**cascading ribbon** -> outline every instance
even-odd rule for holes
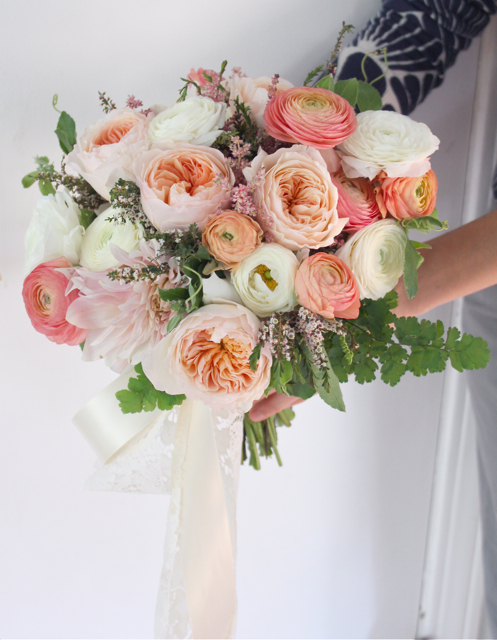
[[[131,374],[124,374],[109,385],[76,414],[73,421],[103,463],[90,480],[90,488],[109,490],[171,493],[171,500],[169,509],[163,566],[156,609],[155,638],[231,638],[234,632],[236,613],[235,568],[236,546],[236,498],[243,432],[242,415],[215,412],[200,402],[188,400],[171,411],[162,412],[157,409],[149,413],[122,414],[115,396],[117,391],[126,388]]]

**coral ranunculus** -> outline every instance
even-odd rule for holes
[[[337,256],[324,253],[316,253],[303,261],[296,274],[295,285],[298,300],[301,305],[315,313],[328,319],[339,318],[354,319],[359,316],[360,298],[358,286],[355,277],[349,267]]]
[[[435,209],[438,185],[435,173],[431,169],[419,178],[379,178],[380,188],[377,194],[378,203],[383,212],[387,212],[397,219],[414,218],[431,215]]]
[[[186,230],[191,224],[196,223],[200,229],[204,228],[210,218],[220,209],[227,209],[230,201],[228,189],[217,181],[219,177],[227,178],[231,185],[234,181],[234,177],[221,152],[204,146],[195,146],[184,143],[181,147],[168,150],[152,149],[139,155],[133,163],[133,171],[141,191],[141,201],[145,213],[153,225],[160,231],[180,229]]]
[[[22,293],[27,313],[35,330],[43,334],[50,340],[58,344],[78,345],[84,341],[87,335],[87,330],[79,328],[69,323],[66,319],[67,310],[70,304],[78,298],[79,293],[74,291],[66,295],[66,290],[69,282],[67,276],[58,269],[72,268],[67,259],[62,257],[39,265],[27,276],[24,282]]]
[[[256,371],[250,369],[249,358],[258,341],[259,321],[251,311],[237,304],[209,304],[188,315],[175,330],[162,340],[142,362],[144,371],[156,388],[171,394],[186,394],[188,398],[198,400],[213,408],[219,409],[248,411],[255,400],[260,398],[269,383],[272,358],[268,346],[263,346]]]
[[[382,213],[378,204],[373,184],[368,179],[362,178],[347,178],[342,170],[336,174],[331,176],[332,181],[338,191],[338,197],[337,210],[339,218],[349,218],[344,228],[344,232],[354,232],[374,222],[382,219]]]
[[[249,216],[230,210],[225,210],[211,219],[203,233],[202,240],[209,253],[228,268],[232,268],[242,260],[247,257],[261,244],[263,232],[258,223]]]
[[[335,93],[325,89],[309,87],[295,87],[279,93],[270,100],[264,112],[267,133],[280,141],[299,143],[321,149],[331,148],[339,144],[351,135],[356,129],[356,118],[354,110],[346,100]]]

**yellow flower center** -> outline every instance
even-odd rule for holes
[[[260,264],[254,271],[255,273],[259,274],[261,278],[268,288],[273,292],[278,285],[278,282],[272,278],[270,269],[264,264]]]

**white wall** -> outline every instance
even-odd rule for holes
[[[101,116],[96,92],[105,90],[120,105],[130,92],[148,103],[174,101],[179,80],[192,66],[217,67],[225,57],[253,76],[277,73],[298,84],[308,71],[327,57],[342,19],[360,25],[377,10],[380,0],[253,0],[249,1],[96,0],[2,0],[0,30],[0,176],[2,193],[0,248],[0,383],[2,408],[0,458],[0,637],[134,638],[151,636],[168,501],[164,497],[89,493],[83,487],[95,457],[70,422],[73,414],[114,377],[99,363],[81,364],[79,349],[56,346],[32,330],[21,301],[23,236],[37,195],[35,188],[23,192],[19,179],[33,167],[31,157],[37,154],[61,157],[54,133],[57,115],[51,108],[52,94],[59,93],[60,106],[74,116],[80,130]],[[262,472],[242,468],[238,514],[238,637],[306,638],[329,637],[413,637],[416,625],[443,375],[425,379],[408,378],[394,390],[378,382],[363,388],[352,382],[344,387],[347,415],[331,411],[316,398],[299,407],[293,428],[279,430],[284,468],[265,460]],[[455,226],[460,222],[477,50],[475,45],[459,59],[446,82],[416,113],[443,140],[433,164],[440,181],[439,212]],[[441,309],[437,316],[447,319],[448,309]]]

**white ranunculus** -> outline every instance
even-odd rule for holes
[[[26,253],[25,270],[26,274],[30,272],[40,264],[64,256],[71,264],[75,265],[79,263],[82,240],[85,232],[80,223],[80,210],[66,189],[62,189],[51,195],[41,197],[37,202],[33,215],[25,236],[25,245]]]
[[[226,105],[202,96],[192,96],[163,111],[153,118],[148,129],[148,136],[151,143],[170,144],[185,142],[195,145],[211,146],[219,134],[225,120]]]
[[[257,248],[246,258],[237,265],[232,274],[232,282],[242,300],[244,305],[261,317],[269,316],[274,312],[288,312],[296,306],[296,298],[294,289],[295,277],[299,265],[299,261],[293,252],[276,243],[266,243]]]
[[[243,304],[235,288],[227,278],[223,279],[218,277],[215,271],[211,273],[210,278],[205,278],[202,280],[203,288],[203,303],[204,305],[216,303],[229,302],[233,302],[237,304]]]
[[[100,214],[87,229],[82,244],[80,265],[92,271],[105,271],[116,267],[121,264],[112,252],[112,244],[129,253],[138,248],[144,236],[143,227],[138,223],[134,223],[128,220],[124,224],[109,220],[118,210],[110,208]]]
[[[397,221],[390,219],[385,219],[369,225],[354,234],[336,253],[350,268],[355,276],[358,284],[361,298],[379,299],[394,288],[403,272],[406,240],[406,234]]]
[[[389,111],[366,111],[357,115],[357,130],[336,148],[342,158],[342,165],[346,176],[350,178],[365,177],[372,180],[380,171],[385,171],[388,177],[420,177],[430,169],[429,157],[438,149],[440,141],[425,124],[416,122],[407,116]]]

